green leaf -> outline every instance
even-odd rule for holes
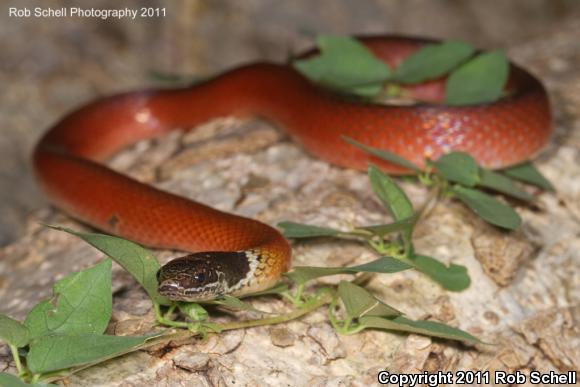
[[[415,216],[413,208],[411,203],[404,191],[390,178],[385,174],[381,172],[378,168],[371,164],[369,166],[368,173],[373,191],[379,198],[385,207],[388,208],[396,221],[406,220]],[[405,229],[400,233],[403,241],[406,254],[411,253],[413,249],[412,238],[413,226]]]
[[[139,245],[121,238],[103,234],[95,233],[87,233],[77,232],[63,227],[48,226],[54,229],[67,232],[80,238],[111,258],[131,274],[139,284],[141,284],[152,300],[161,305],[169,305],[170,301],[157,292],[158,285],[156,275],[160,268],[160,264],[157,260],[150,252]]]
[[[2,372],[1,374],[0,372],[0,387],[26,387],[30,386],[30,385],[22,381],[21,379],[14,375],[7,373]]]
[[[431,321],[416,321],[408,319],[402,316],[398,316],[393,318],[386,318],[370,316],[364,316],[359,319],[360,324],[368,328],[386,329],[392,331],[398,331],[421,334],[422,335],[466,342],[473,344],[482,343],[479,339],[468,333],[460,329],[451,327],[445,324]]]
[[[355,146],[364,151],[390,163],[400,166],[415,172],[421,172],[421,170],[418,166],[398,155],[389,151],[383,150],[368,146],[358,142],[353,139],[346,136],[342,135],[341,138],[350,144]]]
[[[432,162],[436,167],[439,173],[446,179],[450,181],[456,182],[469,187],[475,186],[479,181],[479,168],[476,162],[469,154],[462,152],[453,152],[441,156],[437,160]]]
[[[381,90],[384,82],[390,77],[390,70],[386,64],[374,56],[362,43],[350,37],[328,36],[319,36],[317,39],[320,55],[314,57],[293,61],[294,68],[303,75],[316,83],[345,92],[366,97],[376,96]]]
[[[474,51],[473,47],[463,42],[453,41],[449,41],[438,44],[432,44],[423,47],[405,59],[394,72],[394,80],[399,82],[408,84],[419,83],[429,80],[438,78],[448,73],[453,69],[472,55]]]
[[[374,225],[361,227],[357,229],[368,231],[378,236],[383,237],[388,234],[395,232],[412,230],[417,220],[417,215],[412,216],[412,217],[387,224]]]
[[[112,309],[111,278],[111,269],[112,263],[109,258],[92,267],[72,274],[56,282],[53,288],[53,296],[50,300],[41,302],[31,309],[24,323],[29,329],[31,339],[55,333],[66,334],[79,334],[84,333],[99,334],[104,332],[111,317]]]
[[[40,383],[28,384],[24,382],[16,376],[11,374],[2,372],[0,375],[0,387],[31,387],[29,386],[38,387],[59,387],[55,384],[50,384]]]
[[[75,366],[99,362],[130,352],[136,347],[143,344],[148,340],[159,335],[159,334],[137,337],[130,337],[88,334],[82,335],[51,335],[42,337],[36,340],[31,344],[29,352],[27,356],[27,363],[28,367],[32,373],[37,374],[69,368]]]
[[[473,59],[467,62],[452,72],[446,82],[446,98],[445,103],[448,105],[465,105],[487,103],[492,102],[501,97],[508,77],[509,69],[509,62],[503,53],[498,51],[481,53]]]
[[[180,311],[185,315],[194,321],[203,321],[208,320],[209,314],[206,309],[199,304],[190,302],[178,302],[177,304]]]
[[[358,86],[354,86],[344,89],[343,91],[349,94],[370,99],[375,98],[381,92],[383,87],[383,83],[381,82],[379,83],[375,83],[368,85]]]
[[[487,222],[500,227],[511,230],[517,229],[521,223],[521,217],[512,208],[498,201],[491,196],[477,190],[455,185],[452,190],[460,200],[464,202],[470,209]]]
[[[303,224],[292,222],[280,222],[277,226],[283,230],[283,233],[286,238],[302,238],[325,237],[330,237],[335,236],[341,233],[341,231],[335,229]]]
[[[521,164],[508,168],[501,170],[501,174],[502,173],[514,179],[519,180],[526,183],[537,186],[546,190],[553,191],[555,190],[553,185],[537,170],[531,162],[526,162]]]
[[[322,267],[300,266],[294,267],[293,271],[286,274],[291,280],[297,284],[302,284],[306,282],[320,277],[341,274],[355,274],[359,272],[386,273],[393,273],[411,269],[411,266],[396,259],[391,257],[382,257],[374,261],[365,264],[349,267]]]
[[[16,376],[8,373],[0,372],[0,387],[31,387],[29,386],[36,387],[59,387],[55,384],[51,384],[39,383],[29,384],[24,382]]]
[[[421,255],[415,255],[412,259],[418,270],[428,276],[446,289],[452,291],[462,291],[469,287],[470,283],[470,279],[466,267],[460,265],[452,264],[448,267],[434,258]]]
[[[361,272],[384,273],[393,273],[403,271],[413,267],[397,259],[391,257],[385,256],[373,261],[363,264],[355,266],[348,268],[352,273]]]
[[[5,315],[0,314],[0,342],[4,342],[10,345],[18,347],[23,347],[27,345],[29,341],[29,331],[27,327],[18,321],[11,318]]]
[[[213,304],[221,305],[231,309],[248,311],[255,310],[251,305],[247,303],[236,297],[228,295],[224,295],[223,298],[217,299],[212,301]]]
[[[303,284],[309,281],[320,277],[336,275],[338,274],[353,273],[346,268],[338,267],[324,267],[302,266],[295,266],[292,271],[286,274],[287,277],[291,279],[294,283],[299,284]]]
[[[511,179],[501,174],[486,169],[480,168],[480,180],[478,184],[479,186],[492,189],[515,198],[526,201],[530,201],[534,199],[532,195],[516,186]]]
[[[383,204],[392,214],[396,221],[404,220],[410,218],[415,214],[411,203],[404,191],[390,178],[376,167],[371,164],[368,169],[368,173],[373,190]]]
[[[403,313],[379,300],[365,289],[348,281],[340,281],[338,288],[338,293],[345,307],[347,315],[352,318],[358,318],[365,315],[389,317],[400,315]]]
[[[257,309],[248,303],[247,303],[236,297],[228,295],[224,295],[224,297],[213,301],[212,303],[215,304],[221,305],[229,309],[244,311],[251,311],[256,312],[262,314],[269,314],[269,312],[265,312]]]
[[[289,290],[288,285],[287,285],[281,282],[279,282],[279,283],[268,289],[261,291],[245,295],[241,298],[259,296],[275,294],[280,294],[285,292]]]

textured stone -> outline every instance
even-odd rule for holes
[[[414,319],[432,319],[465,329],[496,345],[468,346],[381,331],[367,331],[351,336],[339,336],[330,328],[324,309],[285,325],[227,332],[206,338],[174,341],[100,364],[67,378],[66,386],[286,385],[367,385],[375,383],[378,371],[385,369],[414,372],[465,369],[498,370],[564,370],[580,368],[577,322],[580,299],[580,87],[578,72],[580,22],[561,22],[555,31],[542,30],[542,36],[510,47],[510,54],[545,80],[553,100],[557,132],[547,151],[540,156],[537,166],[557,185],[557,193],[540,193],[536,207],[517,206],[525,224],[518,235],[499,234],[456,202],[443,201],[434,206],[414,234],[417,251],[467,267],[473,283],[462,293],[448,293],[422,275],[412,271],[372,277],[368,286],[376,295]],[[289,220],[348,229],[354,225],[382,223],[390,219],[372,193],[364,173],[336,168],[312,158],[274,129],[256,121],[242,122],[229,119],[211,123],[189,135],[176,134],[160,140],[143,142],[117,156],[111,165],[123,172],[172,192],[270,223]],[[78,42],[93,41],[90,50],[80,43],[69,53],[70,42],[91,28],[68,21],[47,36],[51,46],[43,48],[44,39],[4,51],[1,82],[8,86],[1,98],[3,127],[27,133],[26,140],[3,147],[19,154],[17,178],[4,180],[3,196],[26,201],[32,191],[21,168],[32,143],[30,133],[37,133],[74,104],[98,95],[143,85],[148,77],[142,58],[110,46],[97,37],[101,27]],[[42,227],[40,223],[57,224],[83,230],[83,226],[56,210],[47,208],[34,212],[25,223],[23,236],[0,251],[0,311],[21,320],[35,303],[49,295],[55,279],[99,261],[101,255],[72,236]],[[113,278],[115,293],[114,316],[107,332],[118,334],[139,334],[150,329],[153,318],[145,293],[115,264]],[[293,243],[294,264],[329,265],[351,265],[368,261],[377,257],[362,245],[349,241],[322,240]],[[257,2],[222,4],[230,11],[218,14],[218,6],[191,2],[185,9],[210,15],[197,27],[211,32],[224,26],[214,20],[235,20],[237,15],[263,15],[268,11]],[[266,19],[261,40],[244,58],[274,56],[282,36],[293,35],[280,16]],[[239,51],[236,33],[230,40],[191,41],[192,50],[202,50],[198,43],[216,49],[204,60],[212,70],[232,65]],[[511,27],[520,30],[519,23],[504,23],[496,31],[497,19],[485,17],[491,23],[470,23],[471,31],[454,34],[469,40],[476,35],[488,43],[509,44]],[[109,33],[121,35],[128,45],[140,44],[149,59],[153,48],[143,43],[158,32],[138,23],[129,34],[122,27]],[[352,20],[373,16],[368,28],[382,30],[385,22],[376,20],[396,3],[387,2],[357,11]],[[421,20],[444,2],[410,1],[404,7]],[[346,20],[339,29],[344,32],[353,26],[338,5],[315,8],[313,15],[324,8],[329,20]],[[256,308],[271,312],[288,307],[271,297],[253,301]],[[404,182],[403,187],[417,206],[428,196],[423,188]],[[6,347],[0,345],[0,371],[16,372]],[[457,6],[483,17],[486,2],[476,1]],[[160,59],[182,63],[178,54],[163,56],[172,49],[167,44],[158,51]],[[502,2],[498,12],[521,11],[522,2]],[[181,68],[187,70],[203,67],[188,55]],[[466,18],[445,18],[453,21],[450,31],[459,31]],[[173,251],[154,251],[162,262],[176,255]],[[174,31],[192,31],[191,22],[178,22]],[[20,32],[29,27],[12,20],[8,27]],[[243,313],[220,315],[220,321],[248,316]],[[24,72],[30,73],[16,85],[8,79]],[[275,16],[295,5],[271,7]],[[180,48],[190,43],[181,36],[173,41]],[[243,20],[241,30],[246,32],[254,24]],[[416,32],[435,27],[421,23]],[[340,278],[327,278],[324,283],[336,283]]]

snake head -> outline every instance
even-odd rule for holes
[[[174,301],[201,302],[212,300],[230,292],[240,280],[240,275],[246,274],[240,271],[240,252],[202,252],[174,259],[161,267],[157,274],[158,286],[158,293]]]

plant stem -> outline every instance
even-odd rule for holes
[[[179,328],[184,328],[189,329],[191,325],[191,324],[184,322],[174,321],[167,318],[166,319],[167,314],[163,315],[160,308],[161,308],[159,304],[153,301],[153,306],[156,318],[157,323],[172,327]],[[175,307],[173,306],[169,308],[171,309],[172,312]]]
[[[252,320],[248,320],[228,323],[221,325],[223,331],[254,327],[265,325],[271,325],[278,324],[293,320],[303,316],[317,309],[323,305],[331,302],[332,298],[331,294],[328,292],[304,303],[301,308],[287,314],[278,316]]]
[[[302,297],[305,285],[304,283],[301,284],[297,285],[297,287],[296,291],[293,295],[290,290],[289,290],[279,294],[291,302],[292,302],[293,306],[298,308],[303,306],[304,302],[302,301]]]
[[[439,200],[442,192],[441,187],[435,184],[429,191],[427,199],[423,202],[420,208],[417,212],[417,222],[421,218],[425,219],[434,207],[435,203]]]
[[[10,350],[16,366],[19,376],[22,376],[25,372],[25,370],[23,369],[17,347],[13,345],[9,345]]]
[[[172,315],[177,306],[175,303],[169,307],[167,311],[162,317],[165,319],[169,319]]]
[[[353,229],[353,230],[346,232],[342,232],[338,234],[337,233],[337,237],[341,237],[346,239],[346,237],[351,237],[362,238],[367,239],[372,238],[373,234],[372,232],[366,230],[360,229]]]

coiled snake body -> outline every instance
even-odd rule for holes
[[[159,272],[159,292],[173,300],[204,301],[224,294],[241,295],[271,287],[290,266],[291,250],[287,241],[277,230],[260,222],[216,210],[199,203],[156,189],[113,171],[101,163],[117,151],[139,140],[156,137],[176,128],[189,128],[213,118],[227,116],[261,116],[281,127],[310,153],[330,163],[344,167],[362,169],[372,162],[393,173],[402,173],[400,168],[377,159],[344,142],[340,135],[345,135],[361,143],[393,152],[419,165],[423,165],[425,157],[434,158],[451,150],[461,150],[469,153],[482,165],[494,168],[508,166],[530,158],[546,144],[551,132],[551,117],[546,93],[539,80],[512,63],[508,85],[512,94],[493,103],[460,107],[451,107],[438,104],[403,106],[374,105],[346,100],[314,85],[288,65],[255,63],[232,70],[204,83],[183,89],[138,91],[101,99],[84,106],[66,116],[44,135],[34,150],[33,163],[38,182],[53,203],[75,217],[99,229],[153,247],[177,249],[196,253],[169,262]],[[426,43],[422,40],[394,37],[363,38],[363,43],[380,58],[395,67],[407,56]],[[441,81],[408,88],[411,94],[441,94]]]

